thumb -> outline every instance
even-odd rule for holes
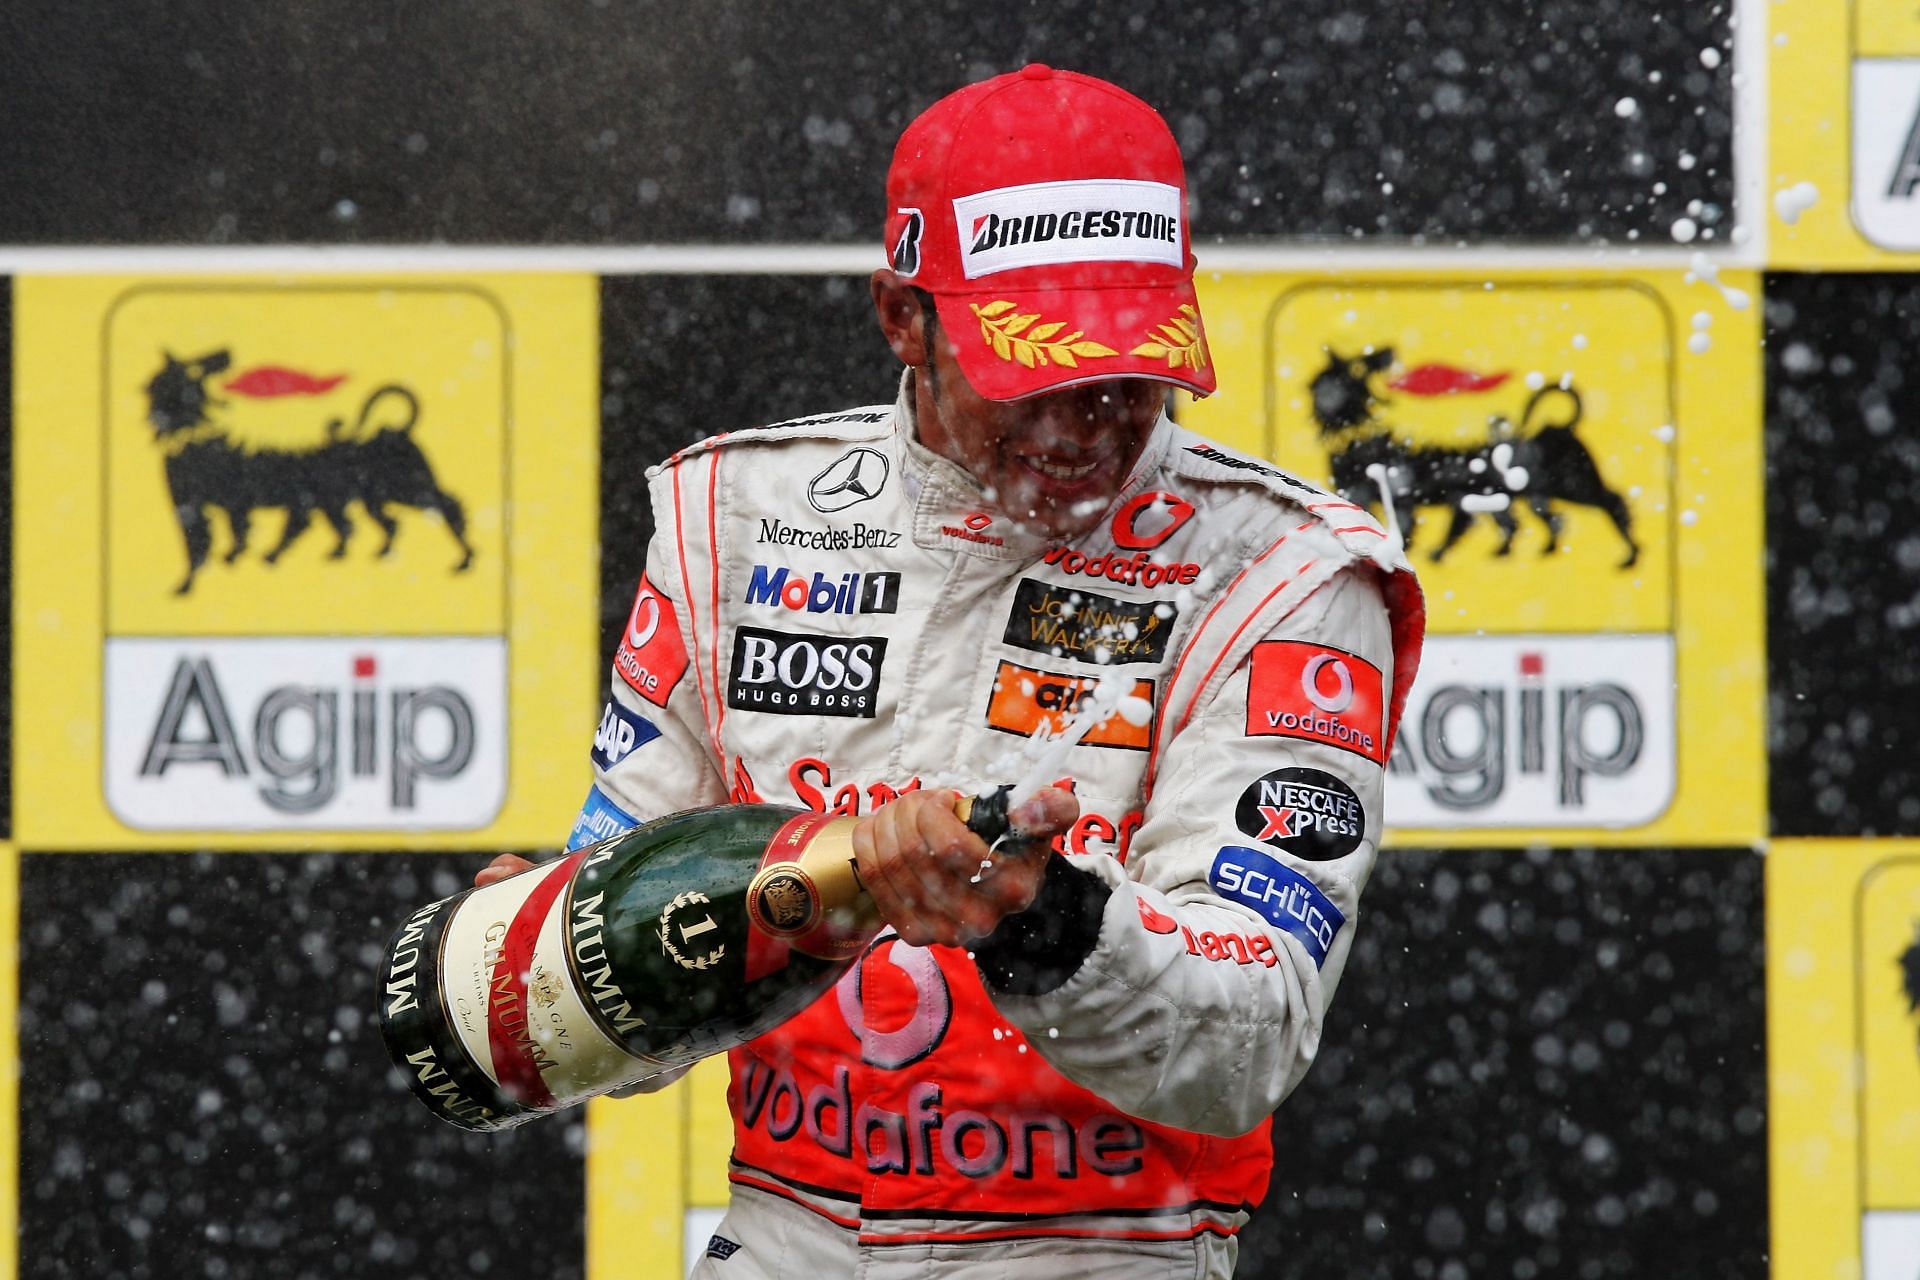
[[[1070,792],[1054,787],[1046,787],[1039,790],[1016,806],[1009,812],[1009,824],[1016,833],[1029,839],[1046,838],[1065,831],[1080,814],[1078,799]]]

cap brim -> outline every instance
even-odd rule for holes
[[[1216,389],[1215,374],[1191,281],[1143,286],[1108,286],[1079,289],[1006,286],[935,295],[939,314],[963,373],[976,393],[990,400],[1011,401],[1087,383],[1133,377],[1164,381],[1204,397]]]

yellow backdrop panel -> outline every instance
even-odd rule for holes
[[[1774,1274],[1781,1276],[1856,1276],[1864,1280],[1908,1280],[1920,1270],[1920,1171],[1912,1157],[1920,1131],[1920,1021],[1914,1014],[1920,991],[1920,841],[1782,840],[1771,845],[1767,866],[1769,1068]]]
[[[1515,275],[1205,276],[1201,292],[1222,391],[1180,409],[1190,426],[1326,485],[1391,497],[1428,597],[1430,646],[1396,746],[1387,805],[1396,841],[1413,844],[1757,844],[1765,830],[1762,453],[1757,277],[1729,273],[1716,282],[1679,273],[1545,277]]]
[[[1920,11],[1901,0],[1777,0],[1765,8],[1769,26],[1769,149],[1766,184],[1769,264],[1772,268],[1897,269],[1913,265],[1920,250],[1920,149],[1915,149],[1920,116]]]
[[[447,278],[206,279],[26,278],[16,284],[16,835],[33,849],[273,846],[543,845],[558,841],[582,790],[597,645],[597,289],[591,276],[514,276]]]

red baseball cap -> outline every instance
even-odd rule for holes
[[[1178,145],[1162,117],[1145,102],[1105,80],[1035,64],[955,91],[910,123],[896,146],[887,184],[886,241],[893,271],[932,294],[967,381],[986,399],[1014,400],[1082,383],[1143,376],[1171,383],[1204,397],[1217,386],[1193,288],[1184,167]]]

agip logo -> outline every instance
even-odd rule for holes
[[[510,360],[504,317],[483,293],[461,288],[147,288],[125,294],[107,315],[105,339],[104,783],[110,809],[134,829],[463,829],[487,826],[506,798],[508,590],[505,547]]]
[[[1273,313],[1269,354],[1273,391],[1267,452],[1400,524],[1429,602],[1429,635],[1421,673],[1406,706],[1389,767],[1388,811],[1395,825],[1419,828],[1628,828],[1654,823],[1673,802],[1678,778],[1674,549],[1682,508],[1675,482],[1676,370],[1672,317],[1659,293],[1631,282],[1569,286],[1463,284],[1308,285],[1286,293]]]

